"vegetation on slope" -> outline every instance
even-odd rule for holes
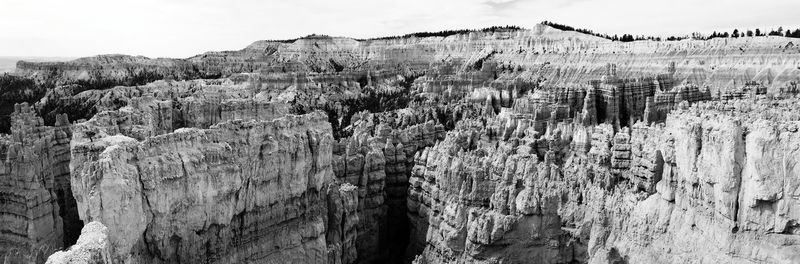
[[[521,27],[517,26],[511,26],[507,25],[505,26],[497,26],[489,27],[477,30],[473,29],[449,30],[434,32],[419,32],[407,34],[399,36],[391,36],[375,38],[365,39],[368,40],[384,40],[399,39],[415,37],[419,38],[430,37],[445,37],[455,35],[463,34],[467,34],[471,32],[483,32],[488,33],[503,32],[521,30]]]
[[[36,84],[33,80],[12,75],[5,73],[0,78],[0,133],[10,133],[10,116],[14,109],[14,104],[26,102],[32,104],[42,98],[46,94],[46,89]]]
[[[741,33],[738,29],[734,29],[731,33],[725,32],[714,32],[710,35],[706,35],[701,33],[692,33],[691,36],[687,35],[683,36],[672,36],[662,39],[661,37],[647,36],[636,36],[628,34],[624,34],[621,36],[596,33],[588,29],[575,28],[567,25],[546,21],[540,23],[563,31],[572,31],[595,36],[607,39],[614,41],[627,42],[642,40],[647,40],[660,41],[664,40],[669,41],[674,41],[686,39],[706,40],[716,38],[731,38],[746,37],[771,36],[780,36],[794,38],[800,38],[800,29],[790,30],[783,31],[783,27],[780,27],[776,30],[769,31],[769,33],[763,32],[759,29],[743,31]]]

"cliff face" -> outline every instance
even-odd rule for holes
[[[72,193],[69,178],[69,144],[70,130],[67,125],[66,116],[60,116],[57,128],[44,126],[41,118],[37,117],[32,108],[26,104],[17,104],[11,118],[13,133],[8,137],[0,138],[0,190],[0,198],[3,202],[0,208],[0,219],[3,223],[0,227],[0,258],[11,263],[43,262],[47,256],[67,244],[72,244],[78,237],[78,232],[82,224],[77,216],[76,205]]]
[[[754,262],[791,263],[799,260],[795,208],[798,201],[782,194],[794,192],[796,148],[798,118],[788,106],[796,101],[786,99],[766,108],[762,102],[703,103],[671,115],[665,125],[635,125],[632,130],[601,130],[587,140],[580,129],[567,125],[554,128],[539,138],[533,137],[530,129],[507,138],[492,136],[513,126],[490,119],[488,123],[502,123],[484,130],[466,123],[449,134],[442,143],[417,155],[409,195],[409,216],[423,219],[428,223],[427,232],[417,233],[417,240],[424,234],[426,243],[425,251],[416,260],[421,263],[452,263],[456,262],[521,263],[536,259],[543,263],[563,263],[573,261],[603,263],[622,260],[634,263],[721,262]],[[576,138],[592,146],[588,155],[576,148]],[[535,151],[544,148],[544,155]]]
[[[328,108],[335,105],[326,101],[358,100],[365,96],[356,93],[338,97],[335,93],[317,92],[342,79],[336,76],[314,76],[301,82],[296,79],[288,82],[288,88],[266,76],[237,76],[228,80],[158,81],[142,86],[121,86],[105,90],[90,90],[77,93],[66,86],[53,91],[36,105],[47,106],[50,100],[70,101],[92,108],[99,113],[90,120],[71,127],[46,128],[27,105],[24,109],[26,116],[18,120],[38,120],[37,129],[49,131],[48,139],[62,145],[48,146],[47,151],[58,151],[57,184],[84,183],[74,188],[79,207],[76,207],[74,198],[70,210],[74,215],[69,223],[66,218],[51,221],[60,226],[62,223],[74,233],[72,242],[54,244],[43,256],[62,247],[73,244],[80,228],[80,220],[93,221],[94,219],[108,226],[108,235],[117,260],[180,262],[193,259],[220,259],[218,249],[180,249],[175,239],[183,240],[183,246],[207,242],[215,236],[233,236],[238,242],[232,246],[262,245],[257,239],[271,239],[276,232],[289,232],[291,235],[301,231],[295,230],[309,224],[326,226],[320,230],[302,231],[302,243],[313,234],[316,254],[302,257],[292,250],[296,241],[292,240],[281,242],[268,253],[256,252],[251,254],[277,254],[296,255],[304,261],[352,263],[359,260],[367,263],[378,254],[378,233],[387,233],[387,224],[359,220],[359,218],[387,221],[384,196],[377,186],[385,184],[383,146],[375,151],[365,153],[370,163],[362,165],[373,180],[372,189],[368,195],[354,187],[339,187],[342,182],[331,177],[324,177],[324,188],[312,188],[313,192],[297,192],[247,203],[244,195],[259,195],[258,193],[274,192],[274,189],[300,184],[273,175],[267,179],[258,179],[259,184],[250,191],[257,194],[238,194],[252,182],[240,182],[252,177],[253,170],[264,171],[291,158],[281,157],[243,172],[225,172],[243,160],[227,156],[219,165],[222,172],[213,172],[214,178],[223,180],[220,184],[198,183],[203,180],[193,179],[179,182],[177,187],[173,186],[157,191],[158,186],[143,185],[145,180],[135,181],[140,170],[149,169],[148,175],[169,174],[187,165],[180,163],[165,165],[164,160],[180,161],[185,156],[224,152],[215,156],[198,156],[192,173],[214,169],[206,165],[215,162],[219,155],[233,155],[219,148],[230,148],[232,142],[220,143],[218,138],[209,143],[205,132],[187,132],[199,129],[204,131],[234,120],[240,120],[236,125],[230,125],[225,135],[215,134],[215,137],[241,138],[240,130],[250,130],[241,120],[268,121],[287,115],[302,107],[301,111],[334,110],[343,113],[354,110]],[[174,221],[191,217],[174,215],[174,210],[187,200],[195,201],[197,206],[212,209],[236,205],[238,200],[228,201],[213,207],[205,204],[218,196],[202,196],[200,199],[190,194],[180,194],[156,215],[167,218],[159,220],[166,225],[154,230],[158,235],[151,239],[170,240],[166,245],[154,246],[140,236],[145,226],[154,220],[142,188],[154,189],[152,197],[174,194],[174,188],[192,189],[203,184],[211,184],[206,189],[233,188],[221,192],[220,196],[243,200],[238,202],[254,208],[237,209],[235,216],[225,213],[220,221],[202,220],[202,228],[210,228],[214,233],[184,237],[186,231],[163,231],[185,224]],[[330,118],[318,113],[312,115],[309,122],[300,122],[321,134],[309,135],[309,141],[331,136]],[[403,79],[383,81],[388,77],[379,73],[365,73],[365,86],[391,96],[398,93],[387,85]],[[329,170],[330,160],[321,163],[298,161],[299,164],[288,163],[289,168],[298,172],[314,168]],[[270,145],[283,146],[283,141],[308,134],[300,128],[297,135],[269,136]],[[124,148],[126,152],[99,162],[106,150]],[[187,140],[182,144],[197,145],[186,153],[181,152],[183,147],[172,146],[178,141]],[[228,234],[235,231],[217,229],[220,225],[231,226],[236,224],[239,237]],[[328,146],[313,155],[331,156],[332,150]],[[337,84],[352,89],[361,85],[354,76],[351,84]],[[108,186],[108,200],[102,192],[95,192],[97,186]],[[268,229],[255,228],[268,222],[282,225]],[[115,164],[123,162],[131,166],[117,172]],[[19,137],[27,131],[24,127],[14,127]],[[43,241],[49,243],[62,238],[60,230],[55,237]],[[26,161],[10,160],[9,166],[19,166]],[[72,189],[66,185],[67,198],[73,198]],[[151,142],[151,145],[133,146],[133,142]],[[113,173],[103,170],[102,165],[114,167]],[[294,125],[281,125],[287,131],[297,128]],[[66,149],[72,143],[72,162]],[[394,187],[394,192],[405,192],[405,187]],[[159,163],[167,167],[167,172],[160,172]],[[186,209],[187,215],[196,210],[195,206]],[[249,139],[235,144],[250,145]],[[139,160],[152,162],[151,165],[142,165]],[[355,247],[358,238],[360,257]],[[255,236],[250,229],[261,230]],[[251,153],[239,153],[234,155],[248,156]],[[284,132],[252,132],[285,134]],[[274,211],[286,211],[278,216]],[[143,148],[153,152],[141,153]],[[246,259],[260,259],[260,255]],[[282,79],[293,75],[280,75]]]
[[[102,222],[109,227],[109,241],[115,250],[115,259],[119,261],[130,259],[152,262],[192,262],[209,260],[215,262],[263,261],[272,263],[299,261],[321,263],[328,259],[325,235],[328,215],[327,198],[333,175],[330,163],[332,143],[330,128],[323,115],[313,114],[304,116],[289,116],[267,121],[234,121],[222,122],[207,129],[185,128],[139,141],[107,126],[101,116],[75,126],[71,160],[72,179],[81,219]]]
[[[409,213],[411,218],[417,218],[423,232],[411,233],[419,241],[424,234],[427,246],[416,261],[423,263],[466,262],[497,262],[501,260],[520,264],[536,258],[544,263],[563,263],[576,259],[572,241],[561,228],[558,201],[562,196],[550,192],[564,184],[550,179],[564,179],[552,165],[553,153],[549,153],[541,163],[535,152],[536,143],[513,141],[521,146],[516,150],[514,143],[498,144],[496,133],[490,132],[501,126],[491,125],[481,131],[481,121],[464,122],[441,143],[418,154],[411,183],[409,199]]]
[[[16,73],[32,77],[39,82],[54,85],[74,84],[78,83],[94,87],[107,87],[117,85],[131,85],[142,84],[166,78],[179,79],[189,79],[206,77],[197,72],[192,65],[181,60],[169,59],[151,59],[139,56],[113,55],[102,55],[94,57],[84,58],[65,62],[32,62],[18,61]]]
[[[83,227],[81,231],[80,238],[75,245],[71,246],[69,250],[56,252],[47,259],[47,264],[75,263],[96,264],[112,262],[112,249],[108,241],[107,227],[98,222],[91,222]]]
[[[517,73],[526,78],[544,80],[548,85],[557,86],[585,83],[603,76],[608,63],[616,64],[616,74],[623,78],[631,78],[656,75],[669,71],[674,72],[678,83],[688,81],[701,86],[709,86],[713,91],[730,89],[734,86],[741,86],[750,81],[756,81],[775,91],[798,83],[800,47],[790,44],[790,40],[780,37],[713,39],[706,41],[640,41],[621,43],[573,32],[565,32],[543,25],[538,25],[529,30],[511,30],[492,32],[474,32],[443,37],[407,38],[359,41],[345,38],[311,37],[285,42],[258,41],[239,51],[211,52],[186,59],[153,59],[115,55],[108,55],[59,63],[19,62],[17,72],[59,84],[74,83],[80,80],[111,84],[142,84],[138,79],[152,81],[164,78],[183,79],[225,76],[242,72],[325,72],[332,73],[356,70],[429,70],[431,65],[444,66],[439,70],[462,72],[474,69],[481,70],[488,61],[487,70],[496,67],[507,73]],[[462,75],[452,80],[482,84],[481,77]]]
[[[259,41],[239,51],[211,52],[186,59],[159,59],[109,55],[58,63],[19,63],[17,73],[49,88],[35,106],[19,105],[16,110],[11,135],[0,136],[0,222],[0,256],[13,263],[43,262],[49,254],[78,242],[70,249],[52,255],[51,264],[73,261],[125,263],[376,263],[530,263],[684,263],[799,262],[798,165],[800,115],[795,111],[800,51],[785,38],[776,37],[621,43],[538,25],[530,30],[479,31],[442,37],[360,40],[315,36],[281,42]],[[64,112],[78,122],[69,125]]]
[[[360,198],[359,211],[362,225],[359,229],[359,263],[372,263],[376,261],[388,261],[399,263],[405,258],[404,254],[407,244],[409,223],[406,219],[406,195],[413,153],[444,138],[444,126],[437,124],[436,107],[421,107],[417,110],[405,109],[400,111],[371,114],[364,112],[357,115],[357,120],[349,129],[354,130],[351,137],[341,139],[334,149],[333,159],[334,172],[339,179],[358,187]]]

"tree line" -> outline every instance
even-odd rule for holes
[[[772,28],[769,32],[758,29],[742,31],[735,29],[730,33],[726,32],[714,32],[710,35],[706,35],[698,32],[683,36],[670,36],[665,38],[650,36],[624,34],[621,36],[596,33],[591,30],[571,27],[567,25],[556,23],[549,21],[544,21],[540,23],[564,31],[572,31],[595,36],[607,39],[614,41],[627,42],[642,40],[647,40],[660,41],[664,40],[669,41],[675,41],[689,39],[706,40],[716,38],[730,38],[747,37],[770,36],[780,36],[794,38],[800,38],[800,29],[796,29],[792,30],[788,29],[784,31],[783,27],[780,27],[776,30]]]
[[[727,32],[714,32],[710,35],[706,37],[706,39],[717,38],[729,38],[748,37],[771,36],[780,36],[794,38],[800,38],[800,29],[790,30],[792,29],[783,30],[783,27],[780,27],[776,30],[773,29],[768,32],[764,31],[763,33],[760,29],[741,31],[741,33],[738,29],[734,29],[730,34]]]
[[[4,72],[0,77],[0,133],[10,133],[11,122],[10,121],[10,116],[14,109],[14,104],[25,102],[33,104],[40,100],[45,95],[46,91],[44,87],[37,85],[33,79],[15,76]]]
[[[358,39],[361,40],[383,40],[398,39],[414,37],[420,38],[429,37],[444,37],[461,34],[466,34],[472,32],[485,32],[489,33],[511,31],[521,30],[522,28],[518,26],[513,26],[508,25],[504,26],[495,26],[479,29],[478,30],[472,29],[450,30],[441,31],[435,32],[419,32],[413,33],[397,36],[391,36],[375,38],[365,39]]]
[[[716,38],[731,38],[746,37],[769,36],[780,36],[794,38],[800,38],[800,29],[796,29],[792,30],[788,29],[784,31],[780,26],[777,30],[773,29],[768,32],[759,29],[742,31],[735,29],[731,32],[714,32],[709,35],[702,34],[697,32],[690,35],[678,36],[670,36],[665,38],[652,36],[636,35],[627,34],[619,35],[613,35],[597,33],[591,30],[582,28],[575,28],[570,26],[549,21],[544,21],[540,23],[563,31],[573,31],[589,35],[600,37],[614,41],[627,42],[643,40],[662,41],[676,41],[688,39],[706,40]],[[449,30],[430,32],[419,32],[402,35],[391,36],[363,39],[355,39],[360,41],[371,40],[386,40],[407,38],[414,37],[420,38],[429,37],[444,37],[461,34],[467,34],[471,32],[487,32],[491,33],[498,32],[521,30],[521,27],[507,25],[505,26],[496,26],[479,29],[471,29]],[[291,43],[301,38],[281,40],[269,40],[273,42]],[[326,38],[330,36],[324,35],[312,34],[302,38]]]

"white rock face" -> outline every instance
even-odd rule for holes
[[[19,73],[41,83],[56,83],[32,108],[19,109],[12,136],[0,136],[0,203],[0,249],[0,260],[12,262],[43,262],[47,255],[69,244],[79,220],[89,224],[75,248],[52,256],[52,263],[83,261],[90,263],[397,263],[414,261],[425,263],[800,263],[800,178],[797,98],[797,85],[800,81],[800,47],[781,37],[670,41],[617,42],[540,25],[531,29],[478,31],[441,37],[360,40],[316,35],[292,41],[259,41],[239,51],[210,52],[187,59],[154,59],[111,54],[61,63],[20,63]],[[78,123],[44,126],[44,120],[63,111],[78,114]]]
[[[91,264],[112,263],[112,247],[108,239],[108,228],[101,223],[97,222],[90,222],[83,227],[79,238],[76,244],[72,246],[66,251],[60,251],[55,253],[48,258],[46,264]]]
[[[795,167],[800,136],[796,128],[800,119],[789,114],[797,100],[767,101],[762,100],[702,103],[669,115],[665,124],[646,126],[637,123],[630,133],[625,129],[618,131],[611,142],[602,139],[612,137],[596,135],[589,140],[593,150],[588,154],[576,150],[569,138],[553,136],[571,130],[568,126],[555,128],[539,140],[529,136],[507,139],[489,136],[498,133],[482,132],[481,143],[463,140],[478,123],[463,123],[440,144],[426,149],[417,157],[409,193],[409,216],[422,220],[411,222],[426,233],[415,233],[411,236],[423,236],[426,246],[416,263],[525,263],[534,258],[540,263],[561,263],[573,261],[600,263],[795,263],[800,260],[797,206],[800,201],[786,194],[797,192],[800,175]],[[530,150],[542,140],[548,141],[543,162]],[[495,119],[488,122],[489,131],[504,131],[510,122]],[[623,169],[614,165],[614,160],[633,156],[631,167]],[[586,141],[585,135],[571,138]]]
[[[86,221],[100,221],[109,227],[109,239],[117,261],[198,261],[210,259],[223,262],[255,261],[278,262],[326,262],[328,253],[325,238],[327,211],[325,190],[333,179],[331,164],[332,136],[324,115],[312,114],[304,116],[290,116],[268,121],[246,121],[236,120],[217,124],[208,129],[187,128],[139,141],[122,135],[106,135],[101,126],[94,139],[74,139],[72,164],[74,188],[82,219]],[[87,131],[95,131],[97,119],[76,126],[75,137],[85,137]]]

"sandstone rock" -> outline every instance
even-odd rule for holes
[[[800,259],[797,190],[798,114],[793,96],[800,74],[797,49],[781,37],[670,41],[617,42],[537,24],[533,29],[477,31],[440,37],[405,37],[362,40],[314,35],[289,41],[258,41],[239,51],[210,52],[186,59],[161,59],[108,55],[57,63],[19,63],[17,73],[52,88],[34,107],[19,107],[12,135],[0,135],[0,200],[11,201],[0,205],[0,255],[11,262],[43,262],[45,256],[77,239],[78,214],[87,225],[87,236],[68,252],[55,254],[51,260],[86,259],[131,263],[238,262],[364,263],[414,261],[418,263],[627,263],[746,263],[750,262],[795,263]],[[103,222],[108,228],[104,236],[91,221]],[[71,126],[61,112],[82,120]]]
[[[328,263],[355,263],[358,257],[358,251],[356,248],[356,242],[358,234],[357,228],[359,223],[358,206],[358,198],[357,187],[348,183],[344,183],[337,186],[331,186],[328,190],[328,218],[326,240],[328,248]]]
[[[74,229],[82,226],[78,221],[75,203],[70,186],[68,164],[68,139],[70,132],[65,116],[60,116],[58,127],[44,126],[43,121],[28,104],[17,104],[11,118],[13,133],[7,138],[0,138],[0,179],[0,200],[4,201],[0,206],[0,232],[0,258],[13,263],[23,263],[42,262],[53,252],[60,249],[66,244],[74,243],[77,237]]]
[[[416,163],[409,191],[409,214],[412,219],[428,219],[428,225],[415,230],[425,230],[425,248],[415,263],[496,262],[524,263],[532,257],[543,263],[576,261],[596,263],[617,262],[671,263],[698,260],[702,262],[760,262],[790,263],[799,259],[794,249],[798,246],[791,204],[778,190],[785,190],[787,182],[767,179],[781,179],[789,170],[778,172],[768,168],[784,168],[791,163],[794,129],[780,124],[795,119],[789,115],[777,117],[786,102],[776,101],[768,112],[752,114],[735,111],[749,111],[753,105],[742,102],[702,103],[671,114],[664,125],[636,124],[631,132],[626,128],[616,132],[608,125],[596,128],[590,141],[584,137],[572,138],[591,144],[590,156],[568,150],[565,161],[558,159],[556,154],[564,149],[557,142],[566,138],[535,139],[535,133],[519,139],[484,137],[480,140],[498,141],[473,151],[466,150],[460,142],[464,132],[449,133],[442,143],[415,156]],[[523,142],[535,142],[539,140],[550,141],[542,162],[537,156],[526,157]],[[473,177],[471,166],[466,164],[481,164],[488,176]],[[780,164],[763,165],[765,160],[780,161]],[[733,104],[734,109],[720,112],[714,108],[729,108]],[[780,141],[783,147],[766,147]],[[765,159],[763,155],[782,155]],[[523,250],[516,245],[527,245]]]
[[[306,116],[290,116],[269,121],[227,121],[206,129],[183,129],[139,141],[123,135],[111,136],[101,130],[99,139],[88,140],[83,132],[90,130],[96,120],[77,125],[72,152],[73,187],[82,219],[86,221],[102,220],[109,228],[109,241],[114,249],[115,261],[130,259],[145,261],[198,261],[202,259],[218,261],[289,261],[326,262],[329,258],[325,238],[327,212],[325,188],[333,176],[330,160],[332,140],[324,115],[313,114]]]
[[[90,222],[81,229],[81,234],[76,244],[72,246],[66,251],[59,251],[48,257],[46,264],[76,263],[85,264],[99,264],[112,263],[112,248],[108,240],[107,234],[108,230],[101,222]]]

